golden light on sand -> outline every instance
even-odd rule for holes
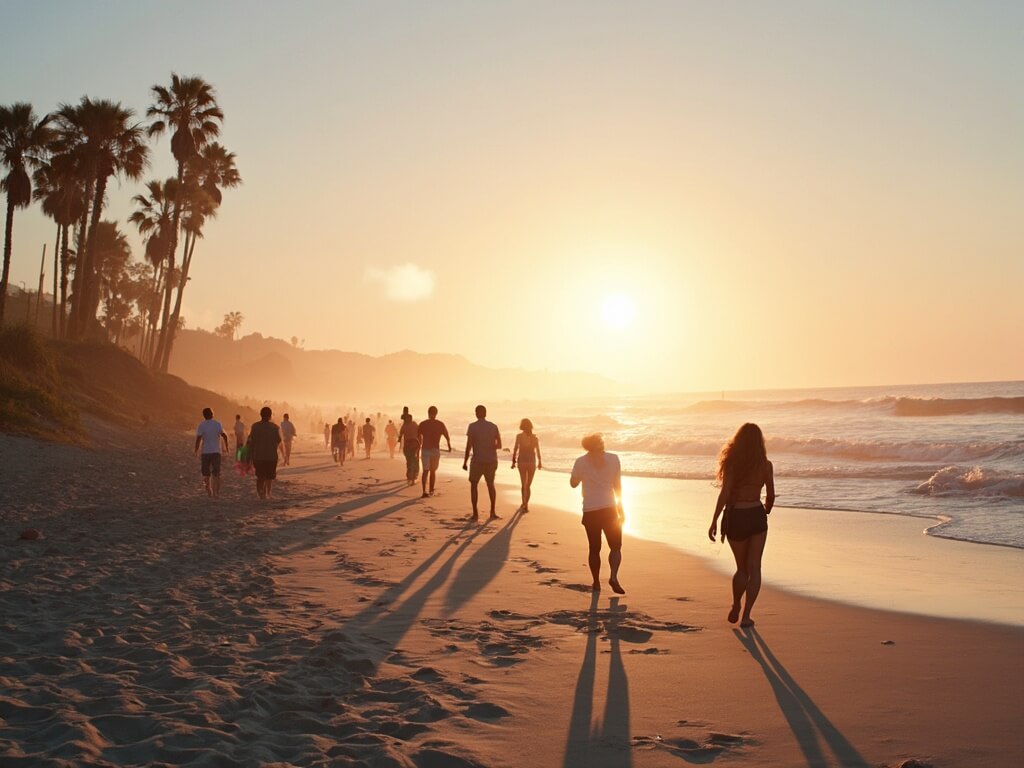
[[[604,299],[601,310],[602,318],[606,326],[614,330],[623,330],[632,325],[636,315],[636,309],[635,304],[631,297],[623,294],[611,294]]]

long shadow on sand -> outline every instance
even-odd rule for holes
[[[603,718],[600,723],[594,723],[594,695],[597,655],[597,643],[601,628],[598,604],[600,593],[593,592],[586,630],[588,634],[583,663],[578,677],[563,764],[564,768],[576,768],[580,766],[603,768],[629,768],[632,764],[628,683],[622,659],[617,628],[618,621],[625,615],[626,606],[619,606],[619,598],[611,598],[606,618],[610,648],[608,687]]]
[[[457,572],[450,585],[444,599],[444,610],[446,615],[450,615],[464,605],[494,579],[504,566],[509,556],[513,530],[522,518],[522,512],[516,511],[506,524],[473,554]]]
[[[837,763],[845,768],[870,768],[868,764],[853,745],[843,735],[792,677],[771,651],[755,627],[742,630],[733,629],[735,636],[762,668],[783,714],[794,734],[810,768],[824,768],[830,764],[822,748],[821,740],[833,754]]]
[[[460,531],[446,540],[439,549],[425,560],[398,583],[386,589],[360,612],[346,620],[344,628],[357,631],[376,639],[386,639],[379,636],[386,635],[387,646],[393,648],[400,642],[422,611],[429,597],[445,583],[459,557],[480,533],[482,529],[474,524],[467,523]],[[456,547],[432,576],[415,592],[399,604],[391,608],[395,600],[411,588],[414,582],[440,559],[451,546]]]

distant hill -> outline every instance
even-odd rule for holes
[[[321,404],[360,403],[371,405],[405,402],[415,395],[441,402],[481,400],[542,399],[604,395],[621,391],[621,386],[609,379],[585,373],[558,373],[512,369],[491,369],[476,365],[459,355],[419,353],[404,351],[379,357],[334,350],[304,350],[282,340],[255,334],[232,341],[205,331],[183,330],[177,337],[170,365],[170,372],[198,385],[236,397]]]

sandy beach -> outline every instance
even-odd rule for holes
[[[0,435],[5,478],[0,497],[0,759],[4,766],[130,765],[575,766],[674,766],[685,763],[749,766],[896,766],[911,758],[936,767],[1015,765],[1023,754],[1024,630],[1007,622],[974,622],[859,607],[777,589],[767,561],[756,630],[743,632],[726,623],[727,577],[706,559],[635,536],[627,537],[621,576],[627,595],[589,591],[585,539],[577,519],[537,492],[529,514],[517,514],[517,477],[502,464],[498,522],[469,525],[467,485],[447,461],[435,496],[427,500],[403,482],[403,461],[380,455],[334,467],[321,444],[300,442],[292,467],[281,469],[272,502],[258,502],[252,480],[227,474],[220,500],[203,496],[188,434],[102,431],[91,450]],[[679,496],[661,496],[653,486],[639,507],[676,515]],[[782,524],[768,544],[791,557]],[[27,527],[42,533],[34,542],[18,539]],[[537,489],[565,481],[553,473]],[[705,509],[683,511],[703,520]]]

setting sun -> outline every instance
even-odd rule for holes
[[[602,319],[607,327],[617,330],[622,330],[632,325],[636,314],[635,305],[631,297],[621,294],[614,294],[606,297],[602,305]]]

